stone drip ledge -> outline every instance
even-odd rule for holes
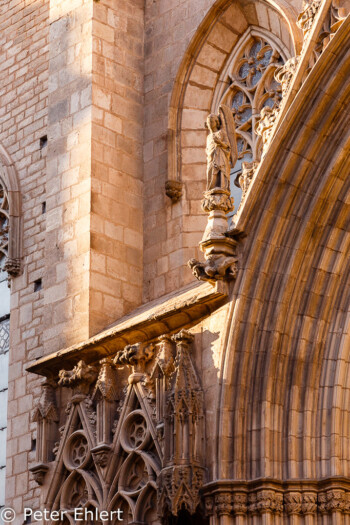
[[[228,298],[229,289],[228,284],[223,281],[217,281],[214,286],[209,283],[192,283],[180,290],[162,297],[138,308],[105,330],[85,341],[41,358],[26,368],[27,371],[48,377],[52,377],[67,365],[75,364],[82,359],[88,364],[114,354],[129,344],[148,341],[167,333],[173,333],[180,329],[189,327],[207,316],[226,302]]]

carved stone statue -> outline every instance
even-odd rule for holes
[[[207,186],[202,203],[202,209],[209,214],[206,228],[200,244],[200,249],[204,254],[205,262],[203,263],[192,258],[187,262],[196,279],[212,282],[219,280],[235,278],[237,273],[236,240],[227,236],[228,224],[227,214],[234,209],[234,203],[230,193],[230,169],[235,166],[238,157],[234,118],[231,108],[222,104],[219,108],[219,115],[210,114],[207,119],[206,126],[209,131],[206,147],[207,161]]]
[[[220,106],[219,111],[219,115],[213,114],[209,114],[205,126],[209,131],[206,144],[207,166],[207,191],[213,190],[217,188],[230,191],[230,163],[233,167],[237,159],[237,149],[235,135],[235,127],[231,110],[225,106]]]

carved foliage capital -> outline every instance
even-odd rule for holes
[[[281,513],[283,510],[283,497],[282,493],[271,490],[262,490],[257,492],[249,494],[249,510],[252,514],[273,513]]]
[[[291,492],[284,495],[284,504],[285,512],[289,515],[297,515],[301,514],[302,510],[302,494],[299,492]]]

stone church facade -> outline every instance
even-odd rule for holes
[[[350,525],[350,279],[350,176],[350,9],[349,0],[99,0],[9,0],[0,4],[0,323],[1,405],[8,408],[1,416],[2,455],[0,469],[0,506],[15,510],[14,523],[123,523],[138,525]]]

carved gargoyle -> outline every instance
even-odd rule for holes
[[[200,262],[193,258],[188,261],[188,265],[197,279],[204,281],[214,282],[218,280],[229,279],[235,279],[237,275],[237,257],[228,257],[224,255],[212,255],[203,263]]]
[[[137,375],[140,381],[145,372],[145,364],[152,359],[156,347],[152,344],[145,345],[144,343],[137,343],[132,345],[128,345],[122,350],[117,353],[114,359],[114,364],[118,367],[125,365],[132,365],[133,379],[135,379]]]
[[[80,360],[77,365],[73,367],[73,369],[68,371],[64,370],[59,371],[59,379],[58,383],[60,386],[73,388],[78,390],[82,393],[87,394],[89,390],[90,385],[97,379],[98,373],[96,366],[87,365],[83,360]]]

